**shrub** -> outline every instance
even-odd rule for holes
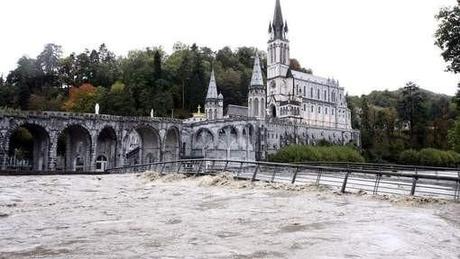
[[[295,145],[291,145],[281,149],[275,154],[270,156],[269,159],[270,161],[279,162],[298,162],[319,161],[342,162],[365,162],[364,158],[361,156],[357,150],[351,147],[347,146],[315,146]]]
[[[417,164],[428,166],[453,167],[454,167],[460,164],[460,154],[454,151],[444,151],[436,149],[431,148],[427,148],[421,150],[418,152],[414,150],[406,150],[401,153],[399,158],[399,162],[404,164],[419,165]]]
[[[420,158],[419,159],[419,154],[416,150],[410,149],[402,152],[399,157],[399,162],[404,164],[415,165],[419,164]]]

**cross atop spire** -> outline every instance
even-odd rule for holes
[[[214,69],[212,69],[211,76],[207,92],[206,99],[217,99],[218,97],[217,91],[217,87],[214,73]]]
[[[254,64],[251,81],[250,86],[264,86],[263,77],[260,65],[260,59],[258,54],[256,50],[256,54]]]

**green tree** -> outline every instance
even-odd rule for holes
[[[425,137],[426,123],[426,112],[424,104],[424,99],[421,92],[419,88],[416,84],[412,82],[408,82],[404,88],[403,87],[402,96],[399,102],[398,108],[398,112],[401,120],[406,123],[409,130],[409,135],[411,146],[415,148],[419,148],[423,146]]]
[[[439,23],[438,29],[435,34],[435,44],[442,49],[442,56],[447,63],[448,63],[447,70],[456,73],[460,73],[460,7],[458,3],[456,6],[450,7],[442,8],[436,17]]]

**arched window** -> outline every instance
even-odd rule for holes
[[[313,90],[314,92],[313,88],[314,87],[310,88],[310,97],[313,98]]]
[[[258,117],[259,115],[259,102],[257,98],[255,98],[254,101],[254,117]]]

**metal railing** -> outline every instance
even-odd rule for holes
[[[252,181],[260,181],[299,184],[309,184],[324,185],[336,188],[341,192],[363,191],[374,194],[390,194],[420,196],[428,196],[460,200],[460,178],[458,174],[444,175],[431,173],[428,169],[424,171],[409,171],[396,168],[389,170],[362,169],[355,166],[334,166],[299,164],[293,164],[232,160],[210,159],[190,159],[188,160],[181,160],[115,168],[107,170],[108,173],[135,173],[149,171],[155,171],[161,174],[180,173],[196,175],[230,173],[237,179],[246,179]]]

